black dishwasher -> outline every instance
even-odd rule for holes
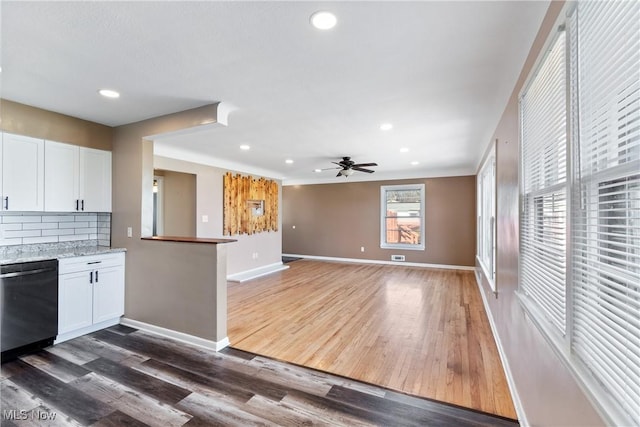
[[[2,362],[10,360],[24,353],[38,349],[52,344],[57,334],[58,324],[58,260],[53,260],[8,264],[0,266],[0,318],[1,338],[0,348]]]

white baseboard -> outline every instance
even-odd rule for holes
[[[476,268],[476,282],[483,301],[483,303],[485,310],[492,332],[505,373],[507,382],[511,395],[518,420],[518,421],[522,427],[529,427],[530,425],[526,417],[525,411],[515,385],[515,381],[512,374],[506,354],[503,347],[492,315],[489,306],[488,301],[483,289],[482,283],[481,270]]]
[[[63,334],[59,334],[54,341],[54,344],[58,344],[80,336],[95,332],[99,330],[104,329],[108,327],[116,325],[120,322],[120,317],[115,318],[95,324],[79,329],[74,330]]]
[[[421,263],[397,261],[391,261],[367,259],[346,258],[319,256],[294,254],[282,254],[282,256],[303,258],[308,259],[343,262],[373,264],[390,265],[397,265],[428,268],[449,269],[458,270],[473,271],[476,269],[472,266],[465,266],[449,265],[437,264]]]
[[[219,351],[230,345],[228,337],[218,341],[209,340],[181,332],[134,320],[122,317],[120,321],[121,324],[127,326],[157,335],[176,340],[185,343],[212,350]]]
[[[227,276],[227,281],[241,283],[253,279],[267,275],[275,272],[284,270],[289,268],[289,266],[285,265],[281,262],[279,262],[252,269],[237,273],[232,274]]]

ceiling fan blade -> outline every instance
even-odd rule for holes
[[[341,165],[340,167],[334,167],[319,169],[323,171],[328,170],[342,169]]]
[[[356,164],[350,157],[343,157],[341,161],[337,162],[330,162],[336,165],[341,169],[336,176],[337,177],[343,176],[347,177],[351,175],[354,171],[358,171],[366,173],[372,173],[375,171],[370,169],[366,169],[365,167],[374,166],[378,166],[378,163],[360,163]],[[323,170],[327,170],[332,168],[321,169]],[[336,167],[332,169],[337,169]]]
[[[375,170],[366,169],[354,166],[352,169],[357,171],[369,173],[373,173],[374,171]]]

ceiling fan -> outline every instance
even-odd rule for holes
[[[351,175],[356,171],[368,173],[372,173],[375,171],[370,169],[365,169],[365,167],[377,166],[377,163],[356,163],[349,157],[343,157],[340,162],[332,162],[340,167],[332,169],[341,169],[336,176],[344,176],[345,178]]]

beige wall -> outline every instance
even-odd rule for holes
[[[404,254],[407,262],[438,264],[461,266],[473,266],[476,246],[475,217],[475,176],[431,178],[422,179],[287,186],[283,187],[283,253],[294,254],[390,261],[391,254]],[[426,249],[422,251],[389,249],[380,249],[380,186],[385,185],[412,184],[425,183],[425,225]],[[359,251],[363,245],[366,252]]]
[[[185,243],[158,242],[141,240],[140,236],[150,236],[152,223],[153,143],[143,137],[190,128],[215,118],[215,109],[206,106],[196,109],[160,117],[116,128],[113,143],[113,190],[112,245],[127,248],[126,290],[125,295],[125,317],[219,342],[226,337],[226,246]],[[133,238],[127,237],[127,227],[132,227]]]
[[[519,223],[518,167],[519,161],[518,117],[517,96],[550,32],[555,30],[555,22],[563,6],[563,2],[552,2],[549,10],[508,104],[492,138],[497,140],[497,283],[498,294],[494,296],[483,276],[482,281],[482,290],[488,301],[490,314],[496,327],[498,335],[521,406],[521,413],[529,425],[542,426],[598,426],[605,425],[570,373],[525,313],[515,294],[518,287]]]
[[[197,197],[196,214],[197,222],[196,229],[197,237],[206,238],[213,238],[230,237],[238,241],[227,247],[227,274],[234,274],[272,264],[281,262],[282,246],[282,228],[275,232],[266,232],[248,235],[223,236],[223,176],[228,170],[200,164],[158,156],[154,156],[154,168],[174,171],[192,173],[196,175],[197,187]],[[279,223],[281,223],[282,213],[282,189],[281,182],[277,180],[279,188]],[[208,222],[201,221],[205,214],[208,218]],[[254,259],[252,254],[257,253],[258,257]]]
[[[179,236],[196,237],[196,174],[168,171],[162,171],[156,170],[153,175],[158,175],[161,173],[163,177],[162,193],[163,225],[163,234],[167,236]]]
[[[0,125],[3,131],[43,139],[110,151],[112,147],[113,128],[103,125],[49,111],[2,99],[0,103]]]

